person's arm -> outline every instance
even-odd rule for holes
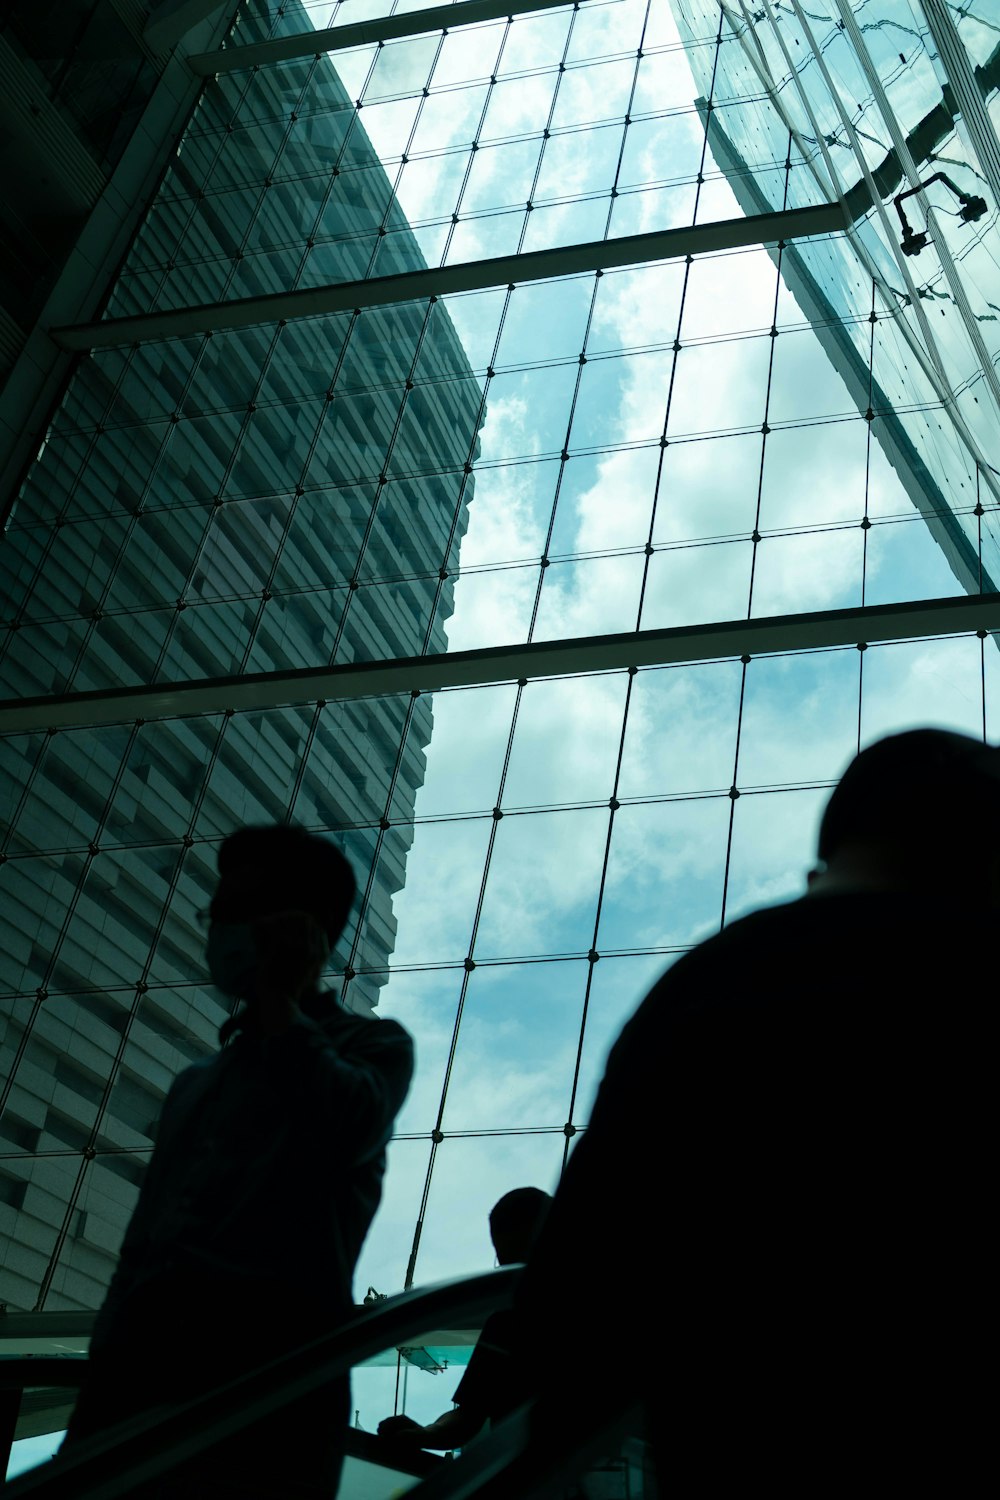
[[[356,1164],[384,1147],[409,1087],[414,1067],[413,1041],[397,1022],[354,1017],[342,1011],[321,1025],[299,1012],[283,1032],[261,1042],[276,1089],[288,1095],[290,1105],[300,1104],[309,1114],[311,1124],[349,1154],[344,1166]]]
[[[260,960],[251,1032],[266,1059],[277,1090],[308,1111],[313,1125],[338,1140],[341,1150],[350,1147],[349,1166],[384,1148],[409,1087],[414,1068],[413,1041],[398,1023],[355,1016],[338,1007],[321,1024],[304,1015],[298,1001],[317,981],[328,950],[319,925],[306,913],[290,910],[256,922],[255,928]]]
[[[405,1448],[448,1450],[463,1446],[479,1433],[485,1424],[485,1417],[463,1406],[457,1406],[438,1417],[433,1423],[422,1425],[405,1416],[394,1416],[383,1420],[378,1427],[378,1434]]]

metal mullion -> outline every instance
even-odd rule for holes
[[[519,237],[517,251],[521,252],[526,233],[528,220],[527,216],[533,209],[534,198],[542,168],[545,150],[550,134],[553,119],[566,70],[566,60],[575,24],[578,4],[573,8],[556,76],[556,80],[546,122],[542,133],[538,159],[535,170]]]
[[[595,275],[579,359],[579,365],[572,398],[562,459],[556,483],[527,639],[532,641],[540,603],[544,572],[550,562],[549,553],[561,492],[562,481],[569,455],[570,441],[577,402],[582,381],[583,367],[587,361],[586,350],[598,293],[598,284],[603,273],[599,269]],[[613,214],[624,151],[643,53],[643,44],[648,23],[651,0],[647,0],[642,32],[635,56],[636,60],[616,167],[604,229],[604,239],[608,238]]]
[[[24,609],[30,601],[51,557],[51,553],[63,525],[73,523],[68,520],[68,510],[81,483],[83,474],[87,471],[96,446],[105,429],[103,422],[99,422],[91,432],[84,457],[77,469],[58,514],[47,523],[40,519],[38,525],[46,528],[45,540],[21,605],[13,618],[12,625],[15,631],[25,622]],[[138,352],[138,346],[134,346],[126,357],[103,410],[105,420],[109,415],[121,392],[123,383]],[[28,476],[50,440],[52,423],[58,411],[58,406],[51,414],[43,440],[14,500],[15,505]],[[82,359],[73,362],[73,373],[88,355],[84,354]],[[64,403],[68,388],[68,381],[61,398]],[[7,653],[5,645],[0,651],[0,658]],[[99,516],[92,519],[100,520],[106,517]]]
[[[479,410],[467,453],[465,464],[438,575],[438,579],[428,614],[428,622],[421,648],[421,655],[425,656],[433,634],[445,582],[451,575],[450,563],[457,531],[463,508],[467,505],[466,492],[472,480],[474,456],[485,412],[490,384],[493,377],[493,367],[491,361],[481,396]],[[504,297],[491,359],[495,359],[498,350],[511,300],[512,288],[508,287]]]
[[[139,516],[144,513],[146,499],[153,479],[159,468],[171,437],[169,426],[156,457],[141,490],[135,510],[130,515],[117,557],[107,579],[98,604],[93,614],[91,625],[83,636],[66,685],[72,683],[92,642],[96,625],[104,613],[104,606],[119,575],[126,552],[137,526]],[[203,341],[192,362],[174,413],[174,420],[179,422],[179,407],[188,394],[203,357],[205,340]],[[132,371],[140,348],[137,344],[131,351],[116,387],[115,400],[119,394],[126,374]],[[164,643],[154,669],[154,677],[162,661],[165,648]],[[79,471],[80,476],[89,465],[89,457]],[[171,636],[173,627],[169,626],[166,638]]]
[[[742,667],[734,757],[733,782],[729,792],[730,804],[720,922],[720,931],[725,927],[735,812],[736,803],[740,795],[738,787],[738,772],[747,671],[752,658],[749,654],[744,654],[741,658]]]
[[[155,193],[151,197],[148,211],[156,206],[163,183],[182,142],[186,137],[198,107],[204,95],[208,79],[196,98],[179,134],[177,148],[169,155]],[[197,214],[198,198],[190,198],[187,214],[179,213],[178,217],[184,221],[176,242],[178,247],[186,241]],[[218,144],[211,163],[202,180],[206,184],[215,171],[229,136],[229,130],[218,132]],[[159,268],[162,272],[153,300],[158,300],[171,273],[172,258]],[[107,301],[111,299],[124,276],[128,275],[127,255],[109,291]],[[237,111],[246,99],[252,84],[252,73],[244,83],[237,106]],[[174,200],[179,207],[184,201],[182,197]],[[150,274],[157,268],[149,268]],[[203,187],[199,190],[204,193]]]
[[[753,597],[758,549],[761,542],[760,526],[763,488],[767,450],[767,440],[771,430],[769,423],[771,395],[777,336],[777,316],[781,285],[781,272],[784,243],[779,241],[775,265],[776,275],[764,409],[754,525],[751,536],[752,549],[747,609],[747,617],[751,618],[753,610]],[[787,206],[791,167],[792,138],[789,134],[785,166],[783,194],[783,208]],[[869,379],[869,406],[871,383]]]
[[[295,105],[284,122],[284,127],[281,141],[275,152],[270,173],[260,182],[256,207],[241,241],[240,248],[232,261],[225,280],[223,295],[219,301],[225,300],[225,292],[231,284],[236,272],[236,264],[244,259],[244,249],[261,211],[277,165],[292,133],[292,128],[298,119],[299,109],[315,76],[319,61],[318,56],[314,61],[296,97]],[[308,247],[304,254],[300,253],[299,267],[292,280],[292,287],[296,285],[308,255]],[[226,138],[225,134],[212,166],[204,180],[206,184],[217,166]],[[251,85],[249,79],[240,102],[241,107],[249,92]],[[345,138],[345,148],[350,135],[349,129]],[[330,192],[328,185],[324,208]]]
[[[470,977],[475,965],[473,954],[498,826],[502,815],[501,806],[525,682],[519,681],[517,688],[505,753],[477,902],[474,915],[450,1045],[446,1062],[435,1126],[431,1134],[432,1143],[420,1206],[404,1283],[404,1290],[412,1285],[438,1147],[444,1139],[442,1126]]]
[[[607,672],[626,667],[729,660],[751,649],[758,655],[809,652],[866,641],[881,642],[960,636],[985,627],[991,634],[1000,630],[1000,592],[982,593],[894,604],[841,608],[618,633],[342,664],[334,667],[301,668],[157,685],[0,701],[0,733],[12,734],[56,728],[69,729],[129,721],[137,715],[167,720],[232,712],[252,712],[325,698],[334,701],[509,682],[521,678],[549,678]]]
[[[636,631],[641,627],[649,576],[658,506],[668,443],[667,433],[677,372],[685,308],[693,258],[690,252],[686,257],[678,310],[678,316],[660,445],[645,551],[645,557],[636,616]],[[697,177],[692,222],[696,222],[704,176],[704,168],[708,150],[709,133],[714,109],[714,98],[725,13],[720,0],[718,28],[715,39],[713,61],[708,100],[705,105],[703,136]]]
[[[529,643],[533,638],[546,571],[549,565],[548,552],[548,541],[552,533],[562,476],[568,456],[569,439],[581,382],[583,366],[581,349],[581,362],[578,366],[567,422],[559,474],[554,495],[545,547],[541,558],[527,635]],[[528,215],[533,209],[534,196],[541,173],[546,144],[550,138],[551,127],[566,70],[566,60],[575,24],[576,12],[575,7],[564,43],[546,123],[543,129],[540,149],[516,250],[521,253],[527,229]],[[589,331],[597,285],[595,277],[586,331]],[[604,237],[606,238],[608,225],[606,221]]]
[[[497,70],[501,65],[513,18],[508,17],[499,46],[493,72],[490,77],[483,106],[469,150],[464,173],[442,250],[440,264],[445,265],[460,217],[461,207],[471,173],[473,162],[480,147],[480,139],[497,83]]]
[[[479,412],[466,456],[464,470],[443,553],[436,586],[428,614],[428,622],[421,648],[421,655],[426,654],[432,637],[445,584],[451,572],[451,556],[460,519],[467,502],[465,498],[473,468],[475,450],[486,409],[488,392],[493,375],[493,368],[510,304],[513,287],[508,284],[500,316],[492,354],[480,400]],[[442,253],[442,265],[446,260],[460,215],[461,204],[467,187],[482,131],[497,83],[495,70],[487,87],[485,99],[468,156],[465,170]],[[494,70],[500,66],[509,35],[511,23],[509,19],[501,38]]]
[[[565,1138],[563,1157],[563,1171],[568,1160],[570,1139],[578,1132],[573,1120],[585,1040],[593,978],[596,964],[600,956],[598,943],[601,915],[616,813],[620,807],[618,794],[632,691],[637,669],[629,667],[621,730],[612,791],[609,801],[609,818],[595,916],[592,944],[589,961],[567,1120],[564,1130]]]
[[[301,255],[298,268],[291,280],[291,289],[297,288],[308,261],[310,252],[315,246],[319,233],[319,226],[330,202],[334,183],[340,176],[345,155],[358,124],[359,115],[356,106],[351,114],[350,120],[338,155],[328,175],[327,186],[317,210],[312,227],[306,238],[304,249]],[[360,91],[362,97],[370,82],[379,55],[377,50]],[[310,81],[316,71],[315,64],[310,73]],[[320,60],[317,55],[316,64]],[[302,92],[298,99],[302,100]]]
[[[27,1021],[6,1081],[0,1094],[0,1118],[4,1113],[41,1006],[48,997],[48,984],[59,957],[62,945],[90,873],[93,862],[100,852],[99,840],[118,791],[140,727],[140,721],[136,720],[133,724],[89,845],[81,874],[66,911],[39,985],[35,992],[35,1002]],[[58,731],[49,729],[49,739]]]
[[[30,1162],[39,1160],[77,1158],[81,1150],[67,1147],[42,1150],[17,1152],[13,1151],[0,1152],[0,1161],[11,1161]],[[132,1148],[124,1147],[102,1149],[97,1155],[104,1156],[133,1154]],[[153,1146],[135,1149],[135,1154],[144,1153],[151,1154]]]
[[[346,994],[349,983],[356,974],[355,963],[361,943],[363,926],[375,881],[385,833],[391,825],[390,814],[416,702],[419,692],[412,692],[409,697],[395,757],[387,788],[383,814],[379,821],[379,830],[377,834],[366,883],[359,908],[355,932],[344,975],[344,983],[342,994]]]
[[[408,225],[407,217],[398,201],[397,193],[402,176],[409,159],[409,150],[412,145],[429,93],[429,86],[443,46],[444,34],[442,34],[428,71],[426,83],[423,87],[412,126],[406,144],[402,153],[399,168],[390,198],[384,211],[375,244],[369,260],[368,275],[370,277],[374,269],[381,246],[381,241],[387,233],[387,226],[394,204]]]
[[[612,188],[605,230],[605,239],[609,234],[614,207],[618,194],[618,188],[628,131],[632,124],[632,109],[635,99],[640,69],[645,52],[644,45],[652,0],[647,0],[646,9],[639,41],[635,54],[635,62],[622,135]],[[631,54],[623,53],[622,59]]]
[[[0,864],[6,861],[10,844],[17,829],[17,825],[26,804],[33,792],[34,785],[46,756],[47,750],[52,738],[51,734],[43,734],[38,749],[15,808],[7,823],[7,827],[0,841]]]
[[[186,61],[195,73],[204,76],[352,48],[375,42],[380,43],[428,34],[441,28],[443,34],[462,27],[505,18],[512,20],[516,17],[554,8],[578,9],[579,5],[571,0],[532,0],[526,5],[511,4],[509,0],[463,0],[457,5],[441,5],[303,33],[259,43],[247,44],[189,56]]]
[[[492,1128],[457,1130],[449,1132],[448,1139],[456,1140],[467,1139],[506,1138],[521,1136],[555,1135],[563,1133],[563,1127],[555,1126],[517,1126],[508,1128],[496,1127]],[[390,1138],[394,1141],[407,1140],[425,1140],[432,1139],[432,1132],[404,1132]]]
[[[877,321],[876,306],[876,281],[872,277],[872,300],[869,318],[870,330],[869,344],[868,393],[868,401],[866,411],[866,441],[864,507],[861,525],[863,536],[861,603],[863,608],[866,602],[868,533],[871,528],[869,513],[870,464],[871,458],[874,379],[874,353],[875,329]],[[979,591],[982,592],[981,547],[979,554],[980,568]]]
[[[155,458],[143,484],[135,507],[129,516],[116,559],[107,577],[97,605],[91,613],[91,621],[82,638],[67,680],[67,687],[71,686],[88,653],[99,622],[104,616],[104,608],[117,581],[127,552],[141,517],[145,512],[147,499],[154,479],[163,463],[174,429],[183,419],[180,414],[180,408],[189,393],[204,354],[206,340],[203,340],[193,359],[175,408]],[[154,667],[154,678],[161,664],[165,648],[165,643]],[[167,639],[172,633],[172,626],[168,626]]]
[[[288,515],[279,540],[265,586],[267,592],[272,591],[276,575],[302,499],[306,492],[305,480],[318,446],[331,402],[335,399],[336,386],[341,372],[349,345],[358,321],[358,313],[351,316],[347,331],[336,359],[325,401],[304,458],[293,493]],[[323,586],[318,585],[299,592],[308,596],[328,591]]]
[[[144,991],[141,984],[136,986],[132,1002],[101,1097],[94,1123],[89,1134],[88,1145],[80,1152],[81,1160],[72,1191],[66,1204],[62,1221],[39,1288],[38,1296],[32,1310],[39,1313],[43,1310],[68,1234],[71,1221],[91,1163],[96,1157],[95,1141],[100,1124],[103,1120],[109,1099]]]
[[[279,323],[275,328],[256,379],[253,394],[244,412],[238,433],[222,475],[217,496],[204,524],[201,540],[196,547],[175,607],[174,617],[168,626],[153,670],[153,681],[158,677],[176,634],[182,610],[187,608],[190,601],[186,597],[215,525],[215,512],[223,498],[239,453],[252,422],[256,407],[255,398],[259,393],[275,349],[279,342],[283,325]],[[182,402],[187,396],[196,371],[203,357],[205,345],[208,341],[207,336],[195,361],[181,397]]]
[[[428,303],[424,311],[423,321],[408,371],[403,393],[389,439],[376,486],[375,498],[370,508],[359,550],[348,585],[348,592],[329,658],[331,664],[336,661],[347,625],[353,600],[361,586],[360,572],[363,565],[383,493],[390,483],[389,470],[395,442],[402,425],[410,392],[415,383],[413,378],[422,352],[427,331],[432,317],[433,303]]]
[[[545,573],[551,561],[549,554],[561,493],[562,482],[569,457],[569,445],[582,378],[583,368],[586,362],[586,345],[592,323],[601,272],[595,273],[591,296],[571,402],[559,471],[556,480],[539,573],[527,636],[530,643],[533,639]],[[608,221],[611,212],[609,208]]]
[[[275,164],[279,160],[290,133],[292,121],[286,122],[282,140],[276,151],[270,172],[257,185],[257,202],[234,255],[228,258],[230,263],[224,281],[220,301],[228,300],[226,295],[236,275],[236,268],[245,258],[247,245],[267,197]],[[235,190],[250,190],[250,184],[239,184],[234,187],[218,189],[216,195],[220,197]],[[196,261],[191,264],[201,264]]]
[[[148,953],[135,988],[132,1002],[90,1131],[88,1144],[83,1150],[83,1158],[46,1271],[41,1283],[34,1311],[42,1311],[64,1247],[71,1220],[90,1165],[98,1156],[96,1143],[105,1119],[110,1101],[131,1035],[132,1027],[148,989],[148,977],[153,955],[162,934],[166,918],[176,891],[187,850],[191,846],[182,842],[166,897],[161,907],[159,920],[151,938]]]
[[[49,335],[63,350],[88,350],[247,327],[281,318],[290,319],[421,300],[428,297],[497,288],[510,283],[538,281],[604,269],[619,268],[802,237],[826,236],[844,231],[846,222],[842,205],[834,202],[793,209],[784,214],[775,211],[621,237],[433,267],[380,277],[322,285],[124,317],[48,329]]]
[[[283,821],[288,824],[293,818],[295,805],[301,790],[312,749],[322,716],[327,706],[326,699],[318,699],[314,705],[309,727],[299,757],[298,765]]]
[[[982,709],[982,727],[983,743],[987,743],[986,675],[985,666],[985,652],[987,631],[981,628],[977,632],[980,645],[980,662]],[[977,551],[979,566],[979,592],[982,593],[983,585],[982,541],[982,520],[984,512],[980,496],[980,470],[977,462],[976,471],[976,502],[975,513],[977,520]]]

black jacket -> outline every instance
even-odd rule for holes
[[[301,1015],[286,1033],[265,1040],[246,1030],[222,1051],[179,1074],[165,1100],[156,1144],[106,1300],[97,1318],[91,1348],[96,1356],[111,1342],[134,1297],[172,1279],[230,1289],[231,1298],[250,1298],[258,1309],[271,1303],[287,1317],[307,1307],[314,1325],[330,1326],[350,1315],[354,1266],[380,1199],[387,1140],[410,1083],[414,1065],[411,1037],[396,1023],[353,1016],[331,999],[321,1022]]]

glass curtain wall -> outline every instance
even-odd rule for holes
[[[17,502],[1,552],[6,600],[0,680],[8,698],[937,598],[992,586],[997,566],[993,393],[960,299],[932,249],[903,272],[876,204],[849,233],[513,284],[192,338],[145,341],[81,358]],[[357,1278],[383,1292],[491,1264],[486,1214],[503,1191],[529,1182],[550,1189],[587,1114],[609,1044],[650,983],[678,953],[746,910],[801,890],[824,797],[857,746],[888,730],[931,722],[998,737],[994,642],[973,634],[672,665],[8,737],[2,743],[7,826],[0,880],[5,943],[0,1277],[11,1306],[58,1309],[98,1304],[151,1147],[161,1098],[179,1067],[213,1049],[223,1007],[205,981],[197,913],[207,904],[219,840],[243,821],[288,817],[338,838],[355,864],[363,900],[329,974],[348,1004],[399,1018],[416,1036],[419,1072],[391,1148],[385,1198]],[[587,2],[324,56],[226,71],[209,81],[107,303],[110,318],[689,225],[834,199],[864,176],[837,104],[880,163],[893,135],[854,75],[831,93],[789,8],[754,18],[708,0]],[[960,285],[986,348],[993,199],[986,220],[947,226]],[[238,12],[231,46],[357,18],[344,6],[255,3]],[[899,115],[905,136],[942,97],[925,28],[910,28],[900,68],[928,85]],[[452,1386],[412,1371],[408,1411],[439,1413]],[[973,182],[958,123],[940,144],[960,185]],[[883,38],[909,5],[854,6]],[[365,1398],[362,1426],[391,1411],[395,1389],[378,1383]],[[846,69],[846,32],[831,18],[823,55]],[[655,1179],[659,1141],[637,1141]],[[969,54],[990,56],[984,20]],[[782,42],[804,62],[781,73]]]

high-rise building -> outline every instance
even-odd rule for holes
[[[360,871],[359,913],[332,970],[348,1001],[397,1017],[415,1033],[419,1070],[391,1147],[385,1197],[358,1274],[381,1291],[490,1264],[486,1212],[507,1188],[553,1184],[587,1113],[608,1046],[650,982],[674,956],[751,907],[799,892],[824,798],[854,751],[882,733],[930,722],[1000,739],[997,376],[998,69],[992,0],[836,0],[827,8],[711,0],[542,0],[523,13],[495,0],[459,0],[450,18],[359,0],[164,6],[139,25],[130,0],[115,0],[146,63],[148,100],[92,208],[65,231],[0,404],[0,469],[15,507],[2,548],[2,790],[8,815],[0,904],[12,977],[4,982],[0,1290],[15,1306],[61,1310],[97,1302],[149,1151],[159,1100],[176,1070],[214,1044],[220,1004],[203,982],[196,914],[207,902],[218,840],[241,821],[289,816],[341,839]],[[444,1383],[413,1375],[408,1398],[416,1416],[441,1411]],[[42,113],[82,146],[59,84]],[[665,1142],[636,1142],[655,1164]]]
[[[7,635],[0,670],[0,693],[10,699],[405,656],[445,649],[455,561],[467,523],[483,396],[445,309],[407,306],[149,344],[80,358],[11,510],[0,566]],[[205,1052],[227,1011],[205,983],[199,913],[208,903],[219,836],[246,822],[291,819],[333,831],[353,861],[365,897],[363,930],[348,930],[332,963],[350,971],[345,1003],[370,1013],[394,946],[393,894],[403,885],[413,810],[433,721],[429,697],[400,706],[387,700],[167,721],[4,741],[3,776],[11,795],[2,880],[3,986],[11,1008],[3,1032],[4,1148],[37,1156],[29,1172],[2,1169],[5,1254],[1,1297],[16,1306],[93,1306],[99,1301],[132,1200],[166,1087],[182,1062]],[[218,82],[206,85],[108,297],[109,317],[234,293],[293,287],[302,277],[300,234],[315,235],[329,275],[361,275],[377,244],[380,271],[413,269],[423,258],[361,122],[328,58],[256,74],[252,100]],[[70,1187],[61,1151],[89,1151]],[[253,108],[252,124],[232,128],[239,109]]]

